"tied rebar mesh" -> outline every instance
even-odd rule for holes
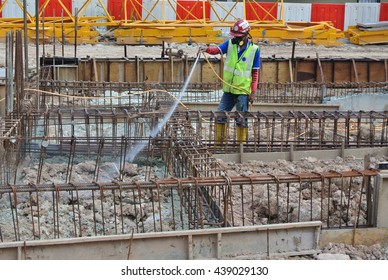
[[[255,103],[275,103],[298,104],[321,104],[328,100],[342,98],[349,96],[379,94],[384,95],[388,93],[388,82],[330,82],[326,83],[316,82],[260,82],[255,97]],[[95,101],[91,100],[87,102],[74,102],[79,96],[90,97],[96,96],[96,93],[110,97],[126,95],[127,99],[123,98],[118,100],[119,104],[127,105],[137,101],[132,97],[145,90],[165,91],[174,96],[178,96],[184,84],[183,82],[106,82],[42,80],[40,83],[40,88],[45,91],[63,94],[63,96],[53,96],[47,93],[46,95],[52,106],[69,102],[78,107],[94,107],[98,105]],[[194,82],[187,85],[186,94],[181,96],[181,102],[214,102],[218,103],[223,93],[222,86],[219,82],[209,83],[198,83]],[[115,105],[114,99],[106,99],[104,105]]]
[[[367,219],[367,210],[370,205],[373,194],[372,182],[378,173],[375,169],[360,171],[290,174],[279,175],[233,176],[200,177],[159,179],[154,181],[129,183],[117,181],[102,183],[39,184],[4,186],[0,186],[1,204],[1,242],[20,240],[46,239],[87,236],[114,235],[121,234],[166,231],[198,229],[229,226],[241,226],[321,220],[324,228],[346,228],[371,226],[372,221]]]
[[[21,118],[11,115],[2,122],[3,140],[2,153],[9,162],[2,164],[0,231],[2,241],[58,238],[175,230],[320,220],[329,228],[372,226],[373,183],[378,172],[373,170],[320,173],[262,175],[246,177],[231,176],[212,155],[218,152],[226,153],[240,151],[242,145],[236,141],[236,118],[246,117],[250,126],[243,151],[275,151],[371,147],[386,147],[387,112],[271,112],[231,113],[190,111],[182,104],[159,133],[153,137],[148,136],[174,101],[173,96],[164,90],[127,88],[123,93],[107,88],[114,84],[107,84],[102,88],[87,89],[81,91],[61,86],[61,92],[55,95],[42,91],[26,91],[30,101]],[[127,153],[137,141],[149,141],[140,154],[148,163],[160,158],[165,166],[165,177],[174,177],[168,180],[150,176],[152,166],[147,170],[146,181],[128,180]],[[37,174],[27,183],[18,181],[18,160],[29,157]],[[226,142],[215,146],[215,120],[220,117],[226,118]],[[48,180],[47,176],[54,157],[61,157],[64,164],[63,172]],[[84,175],[89,176],[88,182],[77,181],[78,175],[74,167],[81,161],[87,161],[82,166]],[[102,172],[108,158],[113,161],[107,178],[103,178]]]

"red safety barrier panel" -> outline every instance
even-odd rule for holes
[[[277,9],[278,5],[277,3],[263,2],[257,3],[259,2],[245,2],[246,15],[246,19],[249,20],[269,21],[273,21],[277,19]]]
[[[331,21],[336,28],[343,30],[344,28],[345,6],[345,4],[330,4],[316,3],[312,3],[311,20],[313,22],[327,21]]]
[[[44,17],[58,17],[62,16],[62,12],[63,8],[61,4],[57,1],[55,0],[51,0],[45,8],[44,11]],[[71,14],[72,12],[72,0],[61,0],[62,3]],[[41,8],[47,0],[39,0],[39,4]],[[68,16],[64,10],[63,13],[64,17]]]
[[[107,10],[110,15],[110,16],[114,17],[115,20],[125,20],[124,0],[108,0]],[[127,16],[127,20],[141,20],[142,18],[142,0],[127,0],[126,10]]]
[[[210,20],[210,3],[208,2],[204,2],[201,0],[178,0],[177,3],[176,12],[177,10],[176,19],[179,20],[194,20],[198,19],[200,20],[204,18],[203,11],[203,7],[205,11],[205,18],[206,20]]]
[[[388,21],[388,3],[380,3],[380,16],[379,20],[382,21]]]

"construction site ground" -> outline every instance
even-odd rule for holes
[[[364,159],[351,156],[344,158],[338,157],[332,160],[328,159],[324,160],[312,157],[308,157],[298,160],[292,162],[284,160],[277,160],[273,162],[264,162],[259,159],[241,163],[219,161],[230,176],[247,176],[263,174],[281,175],[291,173],[296,174],[306,172],[314,172],[321,173],[331,171],[362,170],[365,164]],[[320,247],[321,253],[313,255],[308,255],[288,257],[288,259],[307,259],[330,260],[388,260],[388,248],[387,244],[352,245],[340,243],[330,243]],[[153,180],[163,177],[163,168],[157,165],[153,166],[150,173],[148,166],[144,166],[141,162],[128,165],[125,182],[146,181],[148,176]],[[54,157],[49,165],[45,165],[44,167],[42,180],[46,182],[54,181],[59,182],[65,181],[63,177],[66,172],[67,162],[64,157]],[[94,164],[89,162],[82,162],[74,165],[73,170],[76,175],[75,181],[80,182],[91,182],[90,171],[94,169]],[[38,172],[37,164],[31,164],[28,157],[23,165],[26,166],[21,172],[20,182],[25,183],[36,180]],[[42,219],[47,220],[47,227],[42,228],[42,232],[49,234],[55,218],[50,215],[50,204],[47,203],[41,210]],[[112,180],[112,166],[115,162],[107,162],[102,166],[100,177],[102,182]],[[371,168],[378,168],[379,162],[387,161],[387,157],[375,155],[369,158],[369,163]],[[144,222],[145,232],[153,232],[152,219],[152,214],[147,214],[150,218]],[[62,227],[62,233],[64,236],[71,235],[72,227]],[[93,229],[93,214],[86,215],[89,224],[89,228]],[[265,208],[256,210],[259,217],[264,217]],[[6,226],[3,231],[12,231],[12,223],[9,219],[9,230]],[[258,190],[256,195],[265,197],[264,193]],[[266,218],[261,218],[264,225],[267,224]],[[283,191],[282,197],[286,196],[286,190]],[[284,259],[284,257],[276,257],[274,258]],[[163,226],[167,228],[168,224]],[[28,213],[28,206],[26,210]]]
[[[316,58],[318,54],[320,58],[344,58],[348,59],[355,58],[388,59],[388,45],[367,45],[363,46],[351,44],[344,44],[338,47],[328,47],[322,46],[304,45],[296,43],[294,57],[311,58]],[[124,46],[111,43],[101,43],[94,45],[85,44],[74,47],[74,45],[65,45],[63,49],[59,43],[54,45],[52,44],[39,47],[39,55],[52,56],[62,56],[62,52],[65,57],[74,57],[75,53],[77,57],[81,58],[90,57],[111,58],[124,57]],[[269,43],[259,43],[262,57],[292,58],[292,42],[288,43],[275,44]],[[161,57],[162,49],[162,45],[149,46],[137,45],[126,46],[128,57]],[[182,50],[184,54],[194,58],[197,54],[199,45],[195,44],[171,44],[167,46],[173,49]],[[36,64],[36,45],[30,44],[28,49],[29,59],[29,66],[33,68]],[[5,67],[5,43],[0,43],[0,67]]]
[[[265,163],[259,160],[242,164],[232,163],[222,163],[230,170],[239,175],[250,175],[249,173],[303,172],[319,171],[332,170],[360,169],[364,167],[364,158],[349,157],[344,159],[338,158],[331,160],[322,160],[315,158],[306,158],[300,161],[288,162],[283,160],[270,163]],[[345,44],[339,47],[333,47],[329,48],[321,46],[313,46],[296,44],[294,57],[316,58],[317,54],[321,58],[359,58],[388,59],[388,45],[375,45],[361,46],[349,44]],[[330,244],[322,248],[321,256],[313,256],[310,258],[325,259],[361,259],[365,260],[376,259],[388,259],[388,247],[381,244],[377,244],[370,246],[364,246],[362,245],[354,246],[343,244]],[[76,47],[72,45],[68,45],[64,47],[64,57],[73,57],[76,52],[77,57],[83,58],[88,56],[92,57],[115,58],[124,56],[124,46],[120,46],[109,43],[105,44],[89,45],[80,45]],[[265,44],[261,44],[261,57],[277,57],[290,58],[292,55],[292,43],[276,44]],[[141,57],[160,57],[162,52],[162,46],[127,46],[127,53],[132,57],[136,56]],[[62,56],[62,45],[47,45],[39,47],[41,57],[44,51],[44,56]],[[179,49],[189,56],[197,56],[198,44],[173,44],[168,47],[175,49]],[[31,44],[28,51],[29,55],[29,66],[33,71],[36,64],[36,46]],[[0,43],[0,67],[5,67],[5,44]],[[370,167],[376,168],[378,162],[387,160],[385,158],[376,156],[371,158]],[[140,176],[143,172],[140,169],[134,172]],[[57,176],[56,171],[49,173],[53,176]],[[28,177],[30,173],[26,170],[24,174]],[[58,163],[58,173],[61,168],[60,163]]]

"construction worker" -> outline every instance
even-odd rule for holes
[[[220,54],[222,55],[226,54],[226,59],[223,72],[223,95],[217,109],[218,113],[224,111],[229,112],[235,107],[237,112],[248,112],[249,103],[253,103],[257,88],[260,65],[260,48],[251,41],[252,38],[249,33],[251,29],[248,21],[238,18],[231,29],[230,35],[233,37],[217,46],[201,46],[199,49],[200,52],[205,52],[212,55]],[[216,131],[216,144],[221,144],[225,143],[227,130],[225,119],[221,118],[217,120]],[[237,141],[241,144],[245,142],[247,137],[248,127],[247,120],[236,119],[237,133]]]

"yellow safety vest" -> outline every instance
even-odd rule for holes
[[[223,80],[224,78],[223,91],[228,92],[235,94],[244,94],[249,95],[251,90],[252,74],[252,69],[253,63],[258,46],[252,43],[250,43],[244,51],[240,58],[238,58],[238,47],[236,44],[232,44],[230,39],[229,41],[226,60],[224,68]]]

